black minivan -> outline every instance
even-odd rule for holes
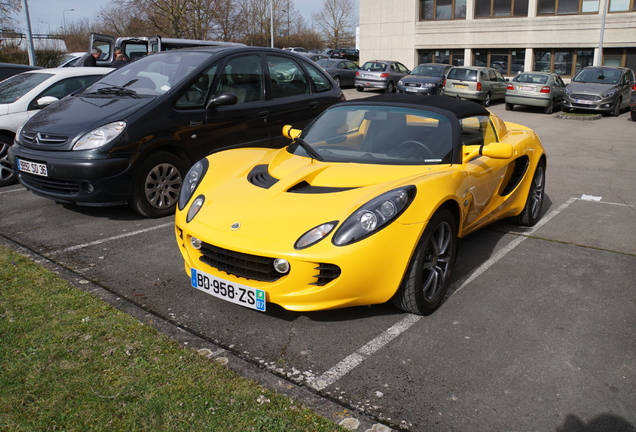
[[[221,47],[172,50],[148,55],[115,70],[88,87],[65,98],[35,115],[18,130],[14,144],[9,151],[9,160],[17,171],[20,182],[35,194],[63,203],[93,206],[130,204],[135,211],[146,217],[160,217],[173,213],[184,175],[195,162],[212,152],[231,147],[281,147],[288,142],[282,135],[282,129],[287,123],[301,129],[328,107],[344,99],[342,92],[332,79],[314,63],[298,55],[273,48],[251,47]]]

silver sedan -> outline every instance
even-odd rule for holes
[[[395,93],[397,82],[402,78],[410,73],[409,69],[401,63],[396,61],[375,60],[365,62],[356,75],[355,84],[357,91],[361,92],[366,88],[385,90],[386,93]]]
[[[561,78],[558,74],[545,72],[522,72],[509,81],[505,97],[505,104],[506,110],[513,110],[515,105],[543,107],[545,114],[551,114],[555,108],[560,109],[564,91],[565,85]]]

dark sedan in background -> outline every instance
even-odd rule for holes
[[[334,80],[341,88],[349,86],[354,86],[357,72],[359,68],[356,64],[349,60],[327,59],[322,59],[317,61],[317,64],[323,68]]]
[[[328,107],[344,99],[342,92],[331,78],[317,64],[303,57],[279,49],[250,47],[219,47],[221,48],[169,50],[143,57],[115,70],[92,85],[41,111],[24,124],[16,134],[16,141],[9,151],[9,160],[18,172],[19,180],[28,190],[57,202],[94,206],[129,204],[138,213],[147,217],[162,217],[173,213],[186,172],[196,161],[221,148],[240,147],[281,147],[289,142],[282,134],[282,127],[289,123],[301,129]]]
[[[442,94],[444,89],[444,80],[448,72],[453,67],[445,64],[428,63],[419,65],[411,71],[411,73],[398,81],[397,89],[397,93],[417,95],[427,95]]]

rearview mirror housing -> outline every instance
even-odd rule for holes
[[[494,142],[489,144],[472,149],[464,153],[463,163],[466,163],[478,156],[486,156],[493,159],[511,159],[514,153],[513,147],[511,144]]]
[[[298,129],[293,129],[291,125],[284,125],[282,131],[283,136],[289,139],[294,140],[301,134],[302,130]]]

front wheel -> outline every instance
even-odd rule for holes
[[[13,184],[17,181],[17,175],[13,168],[8,160],[8,149],[12,144],[12,140],[8,137],[0,135],[0,187],[7,186]]]
[[[334,79],[335,83],[336,81],[337,86],[341,88],[342,87],[341,82],[341,80],[339,76],[335,76]]]
[[[393,304],[404,311],[420,315],[429,315],[439,307],[450,284],[452,271],[455,262],[458,242],[457,235],[457,224],[451,212],[444,208],[440,208],[432,217],[417,245],[401,284],[392,299]]]
[[[166,152],[158,152],[150,155],[141,165],[135,177],[130,205],[140,215],[151,218],[163,217],[174,213],[180,190],[186,170],[185,164],[174,154]]]
[[[619,116],[620,115],[622,100],[622,98],[619,98],[616,102],[614,109],[612,111],[611,115],[615,117]]]
[[[518,216],[512,218],[512,221],[516,224],[524,226],[534,226],[539,221],[545,193],[545,174],[546,166],[544,161],[540,161],[535,171],[524,208]]]

